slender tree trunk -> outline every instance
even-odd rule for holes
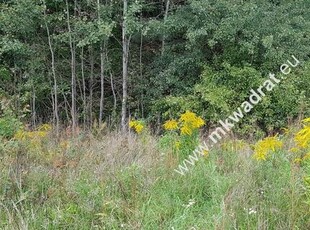
[[[48,39],[49,48],[51,55],[51,65],[53,80],[53,100],[54,104],[53,109],[53,119],[55,119],[55,123],[54,123],[56,130],[56,134],[58,137],[59,133],[59,121],[58,102],[58,92],[57,87],[58,89],[57,83],[56,72],[55,63],[55,59],[54,50],[52,44],[50,32],[48,25],[46,21],[46,13],[44,10],[45,23]]]
[[[86,127],[86,116],[87,112],[86,103],[86,85],[85,81],[84,64],[84,47],[82,47],[81,54],[81,67],[82,77],[83,93],[83,121],[84,131]]]
[[[113,109],[112,114],[114,119],[114,115],[116,114],[117,103],[117,99],[114,87],[113,76],[111,71],[110,74],[110,80],[111,88],[113,96],[114,101],[113,105]]]
[[[72,32],[70,22],[70,18],[69,9],[68,0],[66,0],[67,12],[67,23],[69,35],[69,39],[71,56],[71,105],[72,133],[74,134],[76,130],[77,122],[76,116],[77,118],[76,109],[76,60],[75,45],[72,38]]]
[[[166,0],[166,3],[164,17],[164,24],[166,23],[169,11],[170,5],[170,0]],[[161,54],[163,55],[165,48],[165,35],[163,35],[162,40],[162,45]]]
[[[99,117],[98,121],[99,125],[99,127],[103,120],[104,96],[104,80],[105,62],[105,41],[102,41],[100,45],[100,94],[99,113]],[[98,22],[100,25],[101,20],[100,13],[100,0],[97,0],[97,12]]]
[[[140,75],[140,79],[142,82],[143,76],[143,65],[142,61],[143,41],[143,31],[141,31],[140,38],[140,42],[139,59]],[[141,113],[143,119],[144,117],[144,113],[143,96],[143,92],[142,90],[141,97]]]
[[[68,122],[70,119],[69,112],[67,111],[71,111],[70,104],[67,99],[66,95],[63,93],[62,94],[64,99],[65,109],[67,120]]]
[[[99,121],[99,126],[102,123],[103,117],[104,98],[104,71],[105,67],[104,60],[105,54],[104,56],[105,43],[103,46],[101,43],[100,52],[100,81],[101,85],[100,96],[101,94],[100,98]]]
[[[127,131],[126,120],[127,112],[126,114],[127,108],[127,102],[128,94],[127,90],[128,76],[128,67],[129,39],[127,35],[127,29],[126,16],[128,8],[128,2],[127,0],[123,0],[123,14],[122,33],[122,43],[123,49],[122,58],[123,78],[123,91],[122,102],[121,121],[121,127],[123,132]]]
[[[89,49],[90,61],[90,72],[89,89],[89,117],[90,123],[89,121],[90,127],[92,127],[93,121],[93,108],[92,110],[93,104],[93,88],[94,70],[94,63],[93,48],[91,45]]]
[[[35,90],[34,83],[32,83],[32,107],[31,105],[32,109],[31,107],[32,115],[32,125],[35,129],[36,127],[36,94]]]

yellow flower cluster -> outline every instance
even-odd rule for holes
[[[42,124],[42,125],[38,127],[38,131],[43,131],[48,132],[52,130],[52,126],[49,124]]]
[[[40,126],[34,131],[30,131],[20,130],[14,135],[14,139],[20,141],[27,141],[27,144],[29,144],[29,146],[35,148],[39,146],[41,142],[41,140],[45,138],[48,135],[49,131],[53,128],[48,124],[44,124]]]
[[[283,144],[282,141],[278,140],[276,136],[274,137],[268,137],[262,140],[261,140],[255,144],[254,153],[253,157],[257,160],[266,160],[267,157],[270,152],[273,152],[277,150],[278,149],[282,148]]]
[[[209,155],[209,151],[207,150],[203,150],[202,152],[205,157],[208,157]]]
[[[183,121],[183,127],[187,127],[186,128],[185,130],[192,129],[197,129],[201,127],[205,124],[204,120],[200,117],[198,117],[195,113],[188,111],[185,112],[185,113],[181,115],[180,120],[182,123]]]
[[[305,148],[309,147],[310,143],[310,118],[307,118],[302,121],[304,125],[303,129],[300,130],[295,136],[295,142],[296,142],[298,147]]]
[[[31,139],[42,138],[46,137],[48,133],[52,128],[49,124],[44,124],[40,126],[39,126],[36,131],[31,131],[19,130],[14,136],[15,139],[18,140],[22,140],[22,141]]]
[[[165,130],[174,130],[178,129],[178,122],[176,120],[172,119],[173,120],[169,120],[165,122],[163,126]]]
[[[182,126],[180,130],[181,130],[181,134],[184,135],[192,135],[193,131],[189,126],[185,125],[186,126]]]
[[[129,127],[135,130],[137,134],[138,133],[139,134],[143,131],[144,127],[142,122],[137,120],[131,120],[129,123]]]
[[[195,113],[188,111],[184,112],[186,113],[181,114],[179,121],[174,120],[174,119],[166,121],[163,126],[165,130],[177,130],[180,126],[180,131],[182,135],[192,135],[193,131],[203,126],[205,123],[203,119],[195,114]]]

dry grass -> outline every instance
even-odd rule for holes
[[[173,172],[179,162],[177,156],[170,151],[162,153],[158,145],[158,138],[147,134],[137,135],[130,133],[126,135],[114,132],[103,135],[99,138],[89,134],[81,134],[74,138],[63,138],[58,142],[52,137],[46,138],[37,149],[29,149],[25,143],[8,143],[1,148],[0,173],[0,229],[192,229],[282,229],[293,228],[308,229],[303,226],[310,226],[309,215],[310,206],[305,202],[309,200],[303,179],[309,172],[306,166],[301,167],[290,162],[290,154],[283,152],[272,162],[258,163],[251,158],[251,148],[247,145],[240,148],[241,143],[231,140],[211,151],[209,157],[200,160],[185,177]]]

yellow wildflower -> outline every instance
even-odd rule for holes
[[[181,134],[186,135],[191,135],[194,130],[199,128],[203,126],[205,124],[204,120],[200,117],[198,117],[195,113],[188,111],[187,111],[179,117],[181,118],[179,119],[182,124],[181,130]]]
[[[181,121],[187,122],[191,122],[195,120],[196,120],[196,114],[192,112],[188,111],[185,112],[185,113],[181,115],[180,120]]]
[[[176,141],[175,143],[175,147],[176,149],[180,149],[181,142],[180,141]]]
[[[205,123],[203,119],[201,117],[197,117],[192,123],[193,128],[198,128],[202,127]]]
[[[163,126],[165,130],[176,130],[178,127],[178,122],[176,120],[172,119],[173,120],[169,120],[165,122]]]
[[[144,127],[142,124],[137,124],[135,127],[136,132],[139,134],[141,133]]]
[[[33,132],[34,136],[36,136],[40,138],[46,137],[48,133],[45,131],[35,131],[37,132]]]
[[[235,143],[235,150],[238,151],[246,149],[248,146],[248,145],[245,141],[241,140],[237,140]]]
[[[209,151],[205,150],[203,150],[203,154],[206,158],[209,154]]]
[[[292,147],[294,148],[289,149],[289,152],[296,153],[300,151],[300,149],[296,147]]]
[[[300,158],[295,158],[293,162],[298,164],[299,163],[303,160]]]
[[[260,151],[262,152],[258,152],[254,153],[253,157],[258,161],[263,160],[265,161],[266,160],[267,152],[266,152]]]
[[[278,149],[282,148],[283,144],[282,142],[278,140],[276,136],[274,137],[268,137],[256,143],[254,149],[254,153],[253,157],[257,160],[266,160],[266,156],[267,157],[269,152],[271,151],[273,152],[277,150]]]
[[[129,123],[129,127],[132,128],[136,125],[136,121],[132,121],[132,119]]]
[[[307,125],[295,135],[295,140],[298,146],[302,148],[306,148],[310,143],[310,125]]]
[[[50,131],[52,127],[50,125],[46,124],[39,126],[39,128],[37,130],[33,131],[19,130],[14,136],[15,140],[21,141],[25,143],[26,145],[32,149],[36,149],[41,148],[41,145],[46,138],[49,133],[49,129]]]
[[[42,124],[42,125],[38,127],[38,131],[45,131],[46,132],[51,130],[52,128],[52,126],[48,124]]]
[[[303,119],[302,122],[305,123],[310,123],[310,116],[309,118]]]
[[[187,125],[183,125],[185,126],[181,127],[181,134],[184,135],[192,135],[192,129]]]
[[[18,130],[16,134],[14,136],[15,139],[21,141],[26,139],[27,132],[23,130]]]
[[[133,129],[139,134],[141,133],[144,128],[144,127],[141,121],[133,121],[133,120],[129,122],[129,127]]]
[[[198,128],[202,127],[205,123],[203,119],[202,118],[197,116],[195,113],[188,111],[185,112],[185,113],[181,115],[180,120],[180,121],[191,125],[192,128]]]
[[[281,129],[285,135],[289,134],[289,129],[287,128],[283,128]]]

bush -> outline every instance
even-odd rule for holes
[[[7,138],[7,139],[12,138],[17,131],[21,128],[22,124],[12,113],[13,112],[5,112],[0,118],[0,137]]]

